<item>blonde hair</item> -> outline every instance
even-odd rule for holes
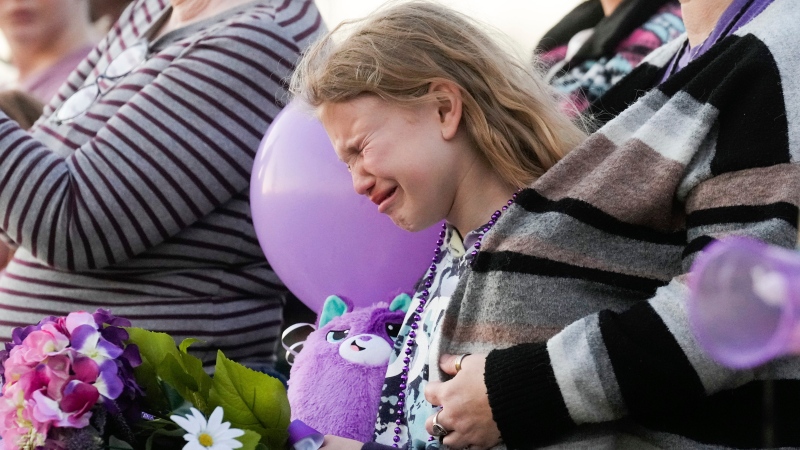
[[[363,19],[342,23],[305,52],[292,78],[290,92],[315,106],[351,100],[363,94],[372,94],[397,105],[412,106],[439,99],[428,90],[432,82],[445,81],[455,83],[460,89],[463,101],[461,123],[475,146],[504,181],[516,187],[527,186],[585,138],[585,133],[560,111],[555,96],[540,76],[514,59],[467,17],[442,5],[426,1],[412,1],[390,6]],[[348,28],[353,28],[338,44],[332,38]]]

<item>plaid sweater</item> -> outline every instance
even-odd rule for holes
[[[700,351],[688,327],[685,310],[687,272],[698,253],[712,240],[728,235],[748,235],[785,247],[795,246],[800,195],[800,56],[795,49],[800,37],[800,11],[795,0],[777,0],[758,17],[658,87],[646,92],[682,41],[656,52],[616,88],[605,109],[620,113],[518,197],[517,202],[487,236],[473,270],[462,278],[445,313],[440,352],[488,352],[485,377],[491,408],[506,445],[512,449],[539,446],[594,448],[672,448],[800,446],[800,359],[786,358],[755,370],[734,371],[718,365]],[[772,408],[763,408],[764,389],[771,391]]]

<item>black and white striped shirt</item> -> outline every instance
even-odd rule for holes
[[[149,43],[148,59],[98,97],[85,113],[64,124],[54,120],[53,111],[82,85],[92,83],[123,49],[144,41],[170,12],[169,0],[136,0],[105,38],[74,71],[29,134],[0,114],[0,228],[20,249],[0,280],[0,338],[8,340],[14,327],[35,323],[44,316],[105,307],[132,320],[135,326],[169,333],[178,339],[194,336],[204,341],[191,347],[209,365],[220,348],[232,359],[255,364],[272,361],[280,324],[284,288],[261,253],[251,221],[248,193],[251,167],[259,143],[269,123],[279,111],[285,84],[303,47],[324,27],[312,0],[255,0],[206,20],[170,32]]]

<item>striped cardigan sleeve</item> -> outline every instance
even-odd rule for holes
[[[152,79],[141,90],[124,80],[101,100],[119,109],[92,138],[66,156],[42,145],[5,116],[0,116],[0,227],[15,243],[30,249],[33,255],[54,267],[72,270],[101,268],[124,261],[176,234],[247,188],[254,155],[267,124],[279,112],[279,97],[284,91],[283,80],[289,75],[300,48],[282,26],[254,13],[248,20],[242,20],[193,44],[173,60],[154,61]],[[84,63],[78,71],[89,69]]]
[[[699,417],[726,417],[725,402],[706,402],[709,396],[740,387],[760,376],[753,370],[735,371],[718,365],[702,352],[689,329],[685,307],[688,294],[686,282],[691,263],[708,242],[729,235],[746,235],[783,247],[795,246],[800,198],[800,168],[797,124],[789,121],[797,105],[786,105],[800,93],[785,77],[799,72],[797,57],[790,56],[791,47],[769,35],[757,37],[751,34],[729,38],[608,123],[592,139],[608,139],[620,148],[645,143],[666,159],[686,167],[675,193],[673,207],[682,209],[686,232],[682,273],[657,291],[653,297],[624,311],[604,310],[574,322],[545,343],[519,345],[489,353],[485,377],[494,417],[509,448],[524,448],[549,442],[580,424],[608,422],[629,416],[656,429],[681,433],[670,418],[688,414]],[[735,445],[735,432],[705,437],[711,442]],[[689,152],[682,136],[700,143],[697,153]],[[704,430],[690,430],[702,437]]]

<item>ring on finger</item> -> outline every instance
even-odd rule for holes
[[[431,435],[435,437],[440,437],[441,438],[447,435],[450,432],[442,426],[442,425],[438,423],[438,415],[443,410],[439,409],[441,410],[437,411],[433,418],[433,422],[432,431]]]
[[[455,363],[455,370],[456,374],[461,371],[462,366],[462,362],[464,358],[472,354],[470,353],[463,353],[456,358]]]

